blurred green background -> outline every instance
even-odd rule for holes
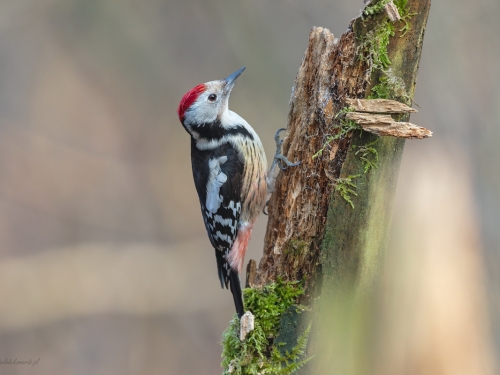
[[[289,95],[313,25],[326,27],[339,37],[363,6],[362,1],[284,0],[225,1],[221,0],[1,0],[0,15],[0,359],[40,360],[36,366],[0,364],[0,374],[220,374],[220,337],[234,311],[230,292],[220,290],[213,251],[206,237],[191,174],[189,140],[175,113],[181,95],[198,83],[222,78],[244,65],[248,66],[232,94],[230,107],[252,124],[263,140],[269,157],[274,151],[273,133],[286,124]],[[407,142],[396,196],[391,239],[379,297],[379,311],[373,313],[378,336],[371,346],[370,374],[492,374],[498,371],[496,360],[500,351],[500,89],[500,42],[500,3],[496,0],[461,1],[439,0],[432,4],[423,50],[415,100],[420,110],[411,120],[434,131],[431,140]],[[266,216],[260,217],[247,258],[261,258]]]

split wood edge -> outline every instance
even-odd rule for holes
[[[402,103],[396,101],[384,99],[347,99],[346,103],[353,112],[346,113],[346,119],[352,120],[359,125],[366,131],[381,136],[391,136],[399,138],[414,139],[420,139],[432,137],[432,132],[426,128],[407,122],[398,122],[393,119],[391,114],[400,114],[417,112],[418,111]]]

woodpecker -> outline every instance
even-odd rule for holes
[[[215,250],[218,274],[222,288],[230,286],[238,316],[244,315],[244,308],[239,277],[243,264],[245,254],[255,220],[264,207],[267,194],[267,161],[262,143],[254,129],[239,115],[228,109],[228,100],[236,80],[246,68],[243,67],[224,79],[204,83],[194,87],[184,95],[178,107],[179,120],[191,138],[191,157],[193,177],[200,204],[205,227],[212,246]]]

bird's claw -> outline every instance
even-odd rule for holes
[[[276,152],[274,156],[273,161],[268,174],[267,179],[267,183],[268,193],[272,193],[274,190],[274,185],[277,174],[275,171],[276,164],[281,170],[285,170],[291,167],[297,166],[302,163],[300,161],[293,163],[288,160],[285,156],[281,154],[281,148],[284,141],[280,139],[279,134],[287,129],[283,128],[279,128],[274,137],[276,145]],[[269,201],[267,201],[263,209],[263,213],[268,216],[268,207]]]
[[[276,145],[276,151],[271,169],[272,170],[277,163],[278,167],[282,170],[286,170],[289,167],[298,166],[301,162],[299,161],[294,163],[289,161],[285,156],[281,154],[281,149],[283,142],[284,141],[280,139],[280,132],[287,130],[284,128],[279,128],[274,137]]]
[[[280,154],[276,154],[275,156],[275,160],[279,160],[286,165],[282,165],[281,163],[277,162],[278,167],[282,170],[284,170],[288,169],[288,167],[298,166],[301,162],[300,161],[293,163],[289,161],[286,157]]]
[[[287,130],[284,128],[279,128],[275,134],[274,138],[278,149],[280,149],[283,142],[283,140],[280,140],[280,134],[281,132]]]

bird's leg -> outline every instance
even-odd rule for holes
[[[281,147],[282,149],[283,140],[280,139],[280,132],[287,130],[284,128],[279,128],[274,137],[276,144],[276,152],[273,159],[273,162],[269,170],[267,180],[267,184],[268,194],[273,193],[275,180],[277,176],[277,172],[274,171],[277,165],[281,170],[285,170],[289,167],[297,166],[301,163],[300,161],[293,163],[288,160],[282,153]],[[268,205],[269,201],[268,199],[264,208],[263,212],[267,215],[266,209]]]
[[[279,128],[274,137],[276,144],[276,152],[270,169],[270,173],[271,172],[277,164],[281,170],[285,170],[289,168],[287,167],[297,166],[301,163],[300,161],[293,163],[288,160],[283,154],[282,156],[281,150],[283,142],[284,141],[280,139],[280,132],[287,130],[284,128]]]

